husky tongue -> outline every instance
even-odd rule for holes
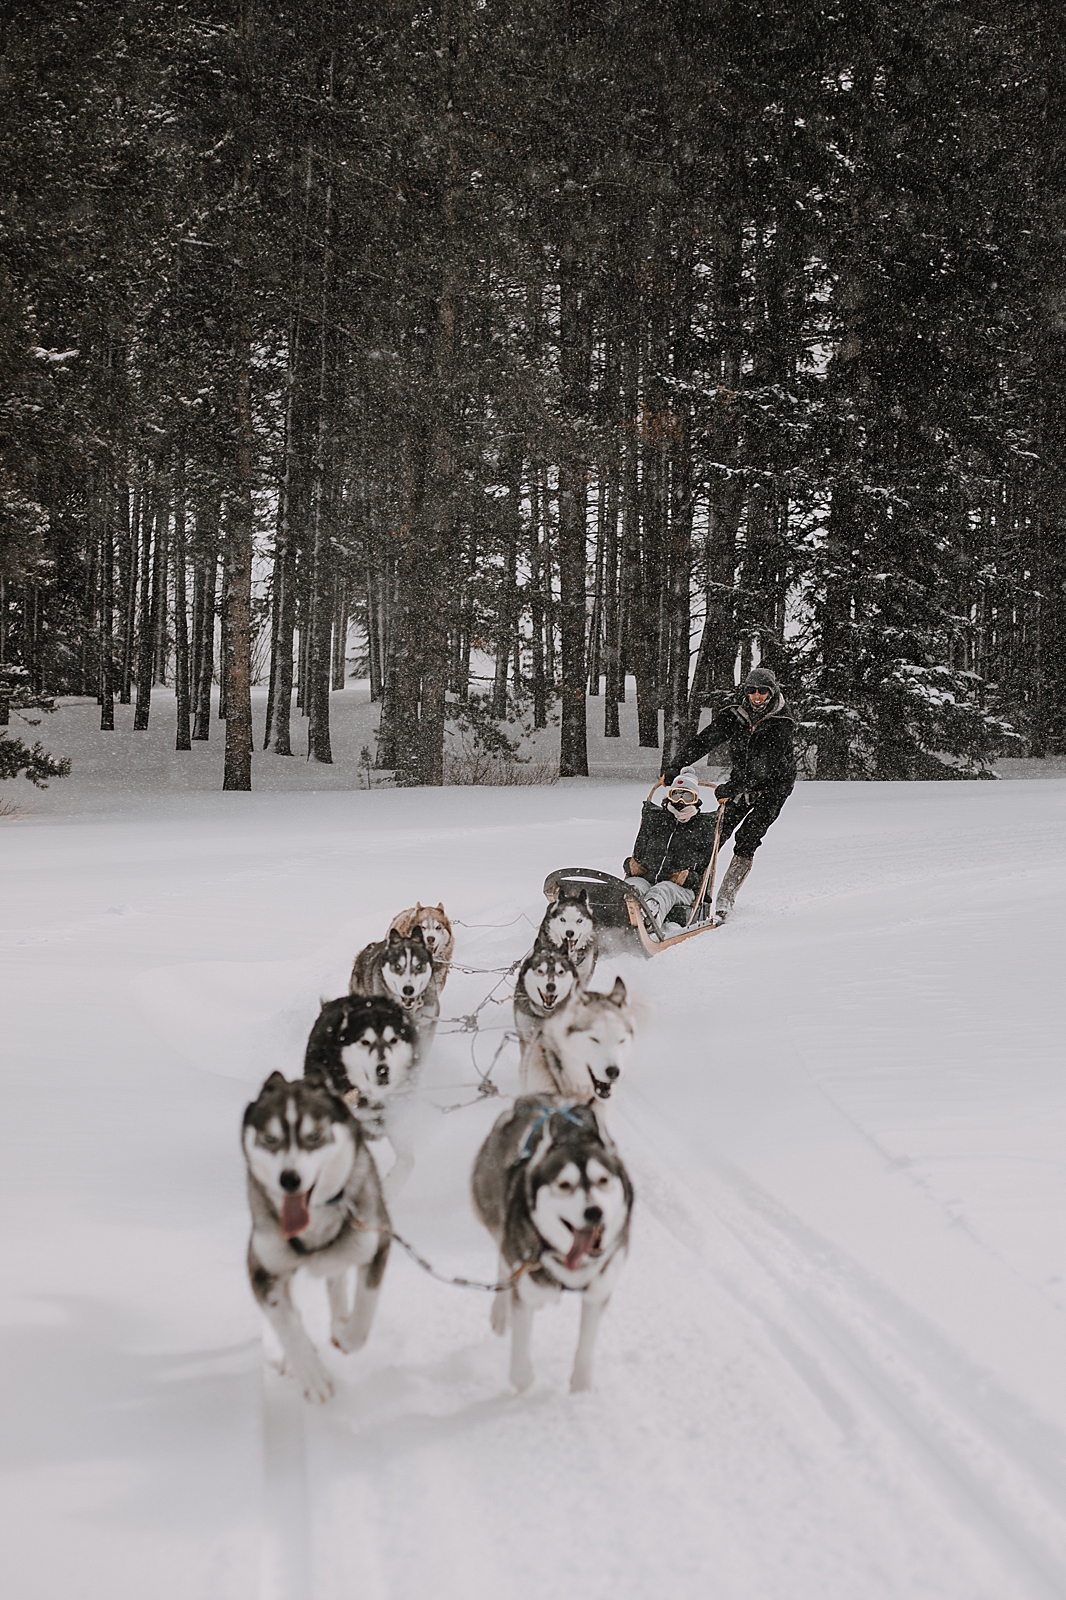
[[[598,1227],[575,1230],[571,1247],[564,1264],[567,1269],[572,1271],[581,1266],[585,1258],[597,1245],[601,1231]]]
[[[283,1238],[287,1240],[297,1236],[310,1225],[310,1216],[307,1193],[287,1194],[283,1198],[280,1217],[280,1228]]]

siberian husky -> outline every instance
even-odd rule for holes
[[[416,907],[403,911],[393,918],[389,931],[395,929],[405,937],[409,937],[416,926],[421,928],[424,940],[429,948],[434,961],[438,993],[443,990],[454,951],[454,936],[451,923],[446,914],[442,902],[435,906],[424,906],[419,902]]]
[[[345,1100],[370,1139],[382,1137],[388,1102],[412,1087],[417,1037],[413,1023],[394,1000],[377,996],[350,995],[324,1004],[308,1038],[304,1066],[305,1077],[319,1070],[333,1091]]]
[[[536,943],[548,942],[564,950],[577,969],[582,983],[587,984],[594,970],[598,954],[594,919],[585,889],[572,889],[563,885],[558,888],[556,897],[548,906],[539,929]]]
[[[521,1093],[559,1093],[587,1100],[595,1096],[605,1101],[624,1071],[635,1030],[623,980],[618,976],[610,993],[575,989],[562,1006],[543,1019],[526,1045],[521,1060]]]
[[[564,950],[546,941],[536,944],[523,963],[518,974],[514,999],[514,1017],[523,1055],[529,1041],[543,1020],[564,1004],[580,982],[577,969]]]
[[[569,1387],[574,1394],[591,1388],[594,1347],[599,1321],[613,1290],[627,1251],[633,1190],[624,1167],[593,1106],[561,1095],[521,1097],[497,1122],[477,1155],[472,1176],[472,1194],[477,1215],[499,1245],[499,1281],[511,1285],[495,1295],[491,1316],[492,1329],[501,1336],[513,1322],[509,1379],[520,1392],[531,1385],[534,1375],[530,1353],[533,1313],[558,1298],[565,1287],[582,1293],[580,1335]]]
[[[385,939],[366,946],[356,957],[348,990],[353,994],[390,998],[403,1007],[417,1030],[416,1058],[422,1060],[431,1045],[440,1011],[439,990],[434,959],[420,927],[416,926],[408,937],[393,928]]]
[[[407,1115],[417,1076],[417,1036],[415,1027],[399,1005],[388,997],[352,995],[325,1003],[309,1037],[305,1057],[305,1077],[318,1071],[350,1108],[368,1140],[389,1139],[396,1159],[383,1184],[388,1199],[394,1199],[408,1178],[415,1162]]]
[[[292,1279],[301,1268],[327,1280],[332,1343],[346,1354],[361,1348],[369,1334],[391,1241],[390,1225],[376,1168],[356,1120],[319,1074],[290,1083],[277,1071],[268,1078],[244,1115],[243,1138],[252,1226],[247,1262],[252,1290],[282,1345],[286,1366],[308,1400],[322,1402],[333,1395],[333,1383],[305,1329],[291,1298]],[[353,1266],[357,1273],[354,1305],[349,1305],[347,1275]]]

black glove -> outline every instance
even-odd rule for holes
[[[732,787],[728,780],[715,787],[715,797],[720,802],[727,801],[734,798]]]
[[[669,788],[675,779],[680,768],[676,767],[672,767],[664,769],[662,776],[665,787]]]

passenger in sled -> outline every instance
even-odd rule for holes
[[[674,777],[665,799],[656,804],[653,797],[659,786],[643,804],[640,828],[631,854],[622,865],[626,883],[642,891],[645,902],[651,906],[664,926],[669,921],[685,925],[705,870],[713,852],[717,809],[703,810],[697,775],[691,767],[685,767]]]

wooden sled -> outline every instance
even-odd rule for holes
[[[713,850],[685,926],[674,933],[668,931],[674,924],[662,922],[641,891],[623,880],[595,869],[581,868],[555,869],[545,880],[543,893],[550,901],[556,898],[560,886],[584,889],[596,924],[599,949],[603,954],[640,953],[649,957],[718,926],[714,919],[713,898],[715,875],[725,801],[719,805]],[[661,777],[649,792],[648,801],[664,783]]]
[[[649,957],[715,927],[709,905],[705,906],[706,916],[687,927],[669,931],[675,924],[663,924],[642,893],[620,879],[594,869],[575,867],[554,870],[544,881],[544,894],[549,901],[555,899],[560,885],[570,889],[585,889],[596,925],[599,948],[602,954],[638,954]]]

